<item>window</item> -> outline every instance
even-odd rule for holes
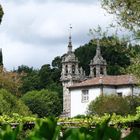
[[[95,66],[93,70],[94,76],[95,78],[96,76],[96,70]]]
[[[88,90],[82,90],[82,97],[81,102],[84,103],[89,101],[89,97]]]
[[[100,70],[100,74],[103,75],[103,67],[101,67]]]
[[[65,69],[65,73],[67,76],[68,72],[68,66],[66,64]]]
[[[117,95],[121,97],[122,97],[122,92],[118,92]]]
[[[72,65],[72,74],[75,74],[75,65]]]

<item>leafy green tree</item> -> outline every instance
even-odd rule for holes
[[[113,75],[117,75],[122,74],[122,69],[128,67],[130,64],[130,50],[127,46],[126,42],[122,42],[124,41],[114,36],[110,36],[112,37],[104,37],[100,39],[100,44],[103,58],[106,59],[107,63],[107,70],[108,74]],[[92,60],[95,55],[96,51],[97,44],[97,40],[95,39],[93,40],[91,40],[88,44],[84,44],[86,45],[80,47],[75,50],[75,53],[78,58],[80,66],[82,66],[86,73],[86,75],[89,75],[89,68],[90,60]]]
[[[105,115],[104,114],[104,113],[108,113],[110,114],[117,113],[115,114],[125,115],[129,113],[130,111],[129,104],[126,99],[115,95],[107,95],[109,96],[105,95],[107,96],[102,96],[98,97],[90,103],[88,110],[91,114]]]
[[[140,84],[140,54],[137,54],[135,57],[131,58],[131,65],[126,69],[127,73],[134,75],[137,79]]]
[[[57,56],[57,58],[56,56],[52,62],[52,67],[56,68],[61,69],[61,64],[62,58],[59,56]]]
[[[29,67],[25,65],[20,65],[22,66],[19,66],[17,70],[14,70],[15,72],[21,74],[22,76],[21,81],[22,79],[22,86],[20,88],[21,93],[25,93],[29,91],[36,90],[40,90],[40,83],[39,70],[36,70],[32,68],[34,67]]]
[[[136,114],[136,110],[138,110],[136,108],[140,106],[140,96],[136,96],[132,95],[134,96],[126,96],[125,99],[128,103],[130,108],[130,114]]]
[[[116,15],[117,18],[116,18],[119,24],[126,28],[127,28],[136,32],[140,35],[139,32],[140,34],[140,19],[139,21],[140,17],[140,4],[139,0],[101,0],[102,4],[102,7],[107,10],[110,14],[112,14]]]
[[[0,68],[0,88],[3,88],[9,91],[13,94],[18,96],[20,95],[20,91],[19,90],[22,84],[21,78],[21,74],[19,74],[15,72],[9,72],[4,69],[3,70],[3,66],[1,67]]]
[[[27,73],[25,74],[32,73],[34,71],[32,66],[31,68],[25,65],[21,65],[20,67],[19,65],[17,70],[15,70],[15,72],[20,73]]]
[[[17,113],[24,116],[29,115],[32,113],[30,112],[28,107],[22,102],[24,101],[21,101],[21,100],[17,98],[9,92],[4,89],[1,89],[0,92],[0,101],[1,99],[0,106],[0,114],[3,115],[1,114],[11,115],[13,113]]]
[[[49,85],[51,84],[52,80],[51,76],[52,76],[51,72],[51,68],[49,64],[44,64],[46,65],[43,65],[39,71],[39,75],[40,79],[41,88],[45,88]]]
[[[0,5],[0,23],[1,23],[4,12],[3,11],[1,4]]]
[[[25,76],[22,77],[22,81],[23,83],[21,88],[20,89],[22,93],[25,93],[29,91],[36,90],[40,90],[41,88],[40,82],[40,78],[38,74],[38,71],[34,71],[30,73],[29,73]]]
[[[23,95],[22,99],[27,106],[29,107],[33,114],[37,114],[40,117],[44,117],[49,116],[51,115],[56,116],[60,115],[62,107],[60,101],[56,92],[54,92],[47,90],[42,90],[40,91],[32,91],[28,92],[24,95]]]

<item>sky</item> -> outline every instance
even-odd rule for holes
[[[3,59],[4,67],[8,70],[16,69],[19,65],[25,65],[39,69],[42,65],[47,64],[51,64],[52,60],[57,56],[61,56],[67,52],[67,48],[69,32],[69,25],[72,24],[72,39],[73,49],[77,48],[89,42],[93,37],[89,35],[89,29],[93,28],[97,28],[99,24],[103,28],[107,27],[111,22],[114,18],[112,16],[107,14],[101,7],[99,0],[70,0],[72,1],[64,0],[0,0],[0,4],[3,6],[4,14],[5,12],[2,22],[0,26],[0,48],[2,48],[3,55]]]

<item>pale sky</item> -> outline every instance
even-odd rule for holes
[[[4,65],[8,70],[12,70],[13,68],[17,68],[17,66],[24,65],[32,66],[35,68],[40,68],[44,64],[50,64],[54,57],[63,55],[67,50],[68,39],[69,31],[69,25],[72,24],[72,40],[74,49],[88,42],[92,37],[88,35],[90,28],[95,28],[99,25],[104,28],[108,26],[112,22],[112,17],[109,15],[102,9],[98,0],[70,0],[72,1],[64,0],[0,0],[1,5],[3,6],[4,14],[3,20],[0,26],[0,47],[2,48]]]

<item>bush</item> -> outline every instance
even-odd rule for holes
[[[61,106],[60,99],[58,97],[57,93],[55,92],[50,91],[46,90],[42,90],[40,91],[32,91],[28,92],[24,95],[23,95],[22,99],[28,107],[29,107],[33,114],[37,114],[39,118],[40,117],[52,116],[56,116],[60,115],[62,107]]]
[[[130,111],[130,109],[128,101],[124,98],[114,95],[107,95],[109,96],[105,95],[107,96],[102,96],[98,97],[93,101],[91,102],[89,106],[88,111],[90,114],[94,114],[103,115],[105,113],[113,114],[114,113],[121,115],[125,115],[129,113]]]
[[[17,113],[24,116],[29,115],[32,113],[30,112],[28,107],[22,102],[24,101],[22,101],[13,95],[9,92],[4,89],[1,89],[0,92],[0,112],[1,116],[3,114],[10,115],[14,113]]]
[[[130,109],[130,114],[135,114],[136,113],[136,109],[139,105],[140,107],[140,96],[126,96],[125,98],[127,101],[129,105]]]

